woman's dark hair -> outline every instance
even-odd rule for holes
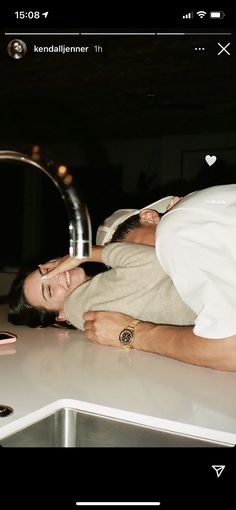
[[[29,304],[25,296],[24,291],[24,284],[26,277],[36,268],[29,270],[25,271],[21,271],[13,282],[9,295],[9,304],[8,321],[16,325],[26,325],[30,327],[46,327],[55,324],[58,313],[57,311],[52,311],[41,307],[37,308]]]

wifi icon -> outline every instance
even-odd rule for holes
[[[205,11],[198,11],[196,14],[201,18],[206,17],[204,16],[208,13]]]

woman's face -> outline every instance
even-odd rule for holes
[[[63,272],[50,280],[41,282],[41,277],[40,270],[38,269],[29,274],[26,278],[24,284],[24,292],[27,302],[35,307],[41,307],[50,310],[54,310],[59,312],[63,312],[64,303],[67,296],[77,287],[81,284],[86,281],[87,277],[83,268],[79,267],[68,271]]]

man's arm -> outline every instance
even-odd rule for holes
[[[236,335],[227,338],[214,340],[201,337],[195,335],[191,326],[182,326],[160,325],[148,322],[140,322],[135,329],[135,340],[133,345],[136,349],[154,353],[175,359],[190,364],[226,371],[236,371]],[[120,346],[119,339],[119,335],[122,329],[132,322],[133,318],[124,314],[113,312],[101,312],[91,311],[84,314],[85,325],[84,323],[86,337],[97,343],[116,347]]]

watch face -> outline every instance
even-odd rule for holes
[[[133,331],[132,331],[128,329],[124,329],[120,334],[119,338],[122,345],[127,346],[131,345],[133,341]]]

